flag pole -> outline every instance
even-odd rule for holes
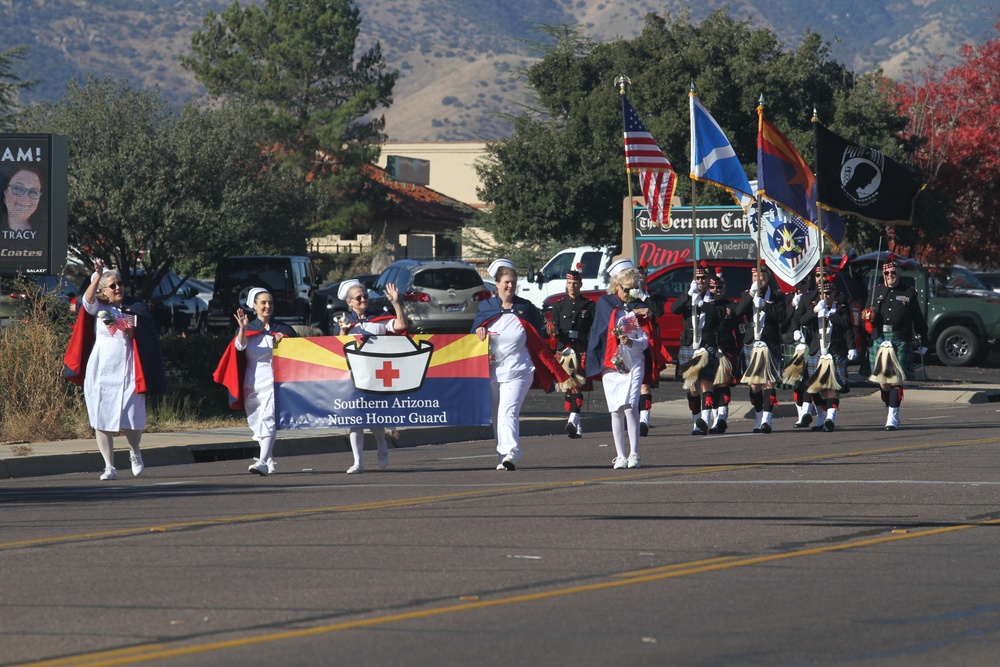
[[[697,220],[696,189],[697,180],[691,177],[692,242],[692,281],[696,280],[698,261]],[[700,320],[693,297],[691,306],[692,328],[692,348],[696,350],[701,337],[698,325]],[[692,106],[695,95],[693,80],[690,85],[689,99]],[[692,117],[691,130],[691,144],[693,150],[695,142],[695,129]],[[695,164],[691,164],[690,169],[690,175],[694,173]],[[691,154],[693,159],[695,154],[692,149]]]
[[[623,223],[621,238],[621,249],[618,257],[627,257],[633,260],[635,224],[635,208],[633,200],[633,196],[631,178],[631,171],[626,165],[626,174],[628,194],[628,201],[629,219],[628,224]],[[631,84],[630,78],[620,73],[614,80],[615,85],[618,86],[623,117],[625,113],[624,105],[626,90],[626,86]]]
[[[759,278],[761,274],[761,231],[763,223],[762,198],[760,192],[760,175],[758,172],[758,187],[756,193],[757,224],[756,255],[756,273],[758,277],[758,285],[754,286],[757,293],[755,296],[761,296],[759,286]],[[758,134],[762,133],[763,127],[764,96],[762,92],[759,97],[758,112]],[[754,305],[754,337],[755,343],[760,341],[761,329],[758,325],[760,320],[758,308]]]

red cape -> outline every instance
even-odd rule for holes
[[[526,345],[535,367],[534,379],[531,388],[536,389],[541,389],[547,393],[551,392],[556,382],[565,382],[569,376],[546,342],[541,337],[535,327],[518,315],[518,319],[526,335]],[[501,315],[497,315],[480,323],[481,326],[486,326],[497,319]]]
[[[216,369],[213,374],[213,380],[217,383],[225,386],[229,393],[229,400],[230,408],[234,410],[244,410],[244,402],[243,380],[246,368],[246,355],[245,350],[237,350],[235,346],[235,338],[230,342],[222,356]],[[260,335],[262,331],[247,330],[246,334],[248,338],[254,335]]]

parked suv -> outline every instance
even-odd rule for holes
[[[311,325],[311,305],[313,293],[319,282],[308,257],[285,255],[281,256],[237,256],[224,258],[217,267],[213,296],[209,306],[208,327],[214,332],[232,332],[235,328],[234,314],[238,307],[244,307],[249,290],[254,287],[264,287],[273,295],[275,307],[274,319],[292,325]]]
[[[480,302],[493,295],[484,285],[483,280],[472,266],[462,261],[436,261],[400,260],[387,267],[380,275],[370,293],[369,316],[393,311],[384,294],[385,284],[394,283],[399,292],[410,333],[469,333]]]

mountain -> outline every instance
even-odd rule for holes
[[[679,14],[691,5],[674,0],[635,0],[629,4],[598,0],[357,0],[363,18],[360,48],[379,42],[390,67],[400,72],[392,107],[386,111],[387,131],[393,141],[485,141],[507,136],[511,128],[504,115],[517,113],[531,98],[520,73],[538,58],[539,26],[579,25],[593,39],[631,38],[640,32],[646,12]],[[24,43],[32,46],[28,58],[16,71],[22,78],[40,81],[36,89],[22,98],[22,103],[60,99],[69,80],[89,75],[129,79],[136,88],[159,86],[165,96],[177,105],[205,94],[178,62],[177,56],[190,51],[190,35],[199,28],[207,10],[222,11],[229,0],[0,0],[0,50]],[[695,21],[720,6],[728,6],[733,16],[776,31],[791,49],[807,28],[820,33],[832,46],[833,57],[861,72],[880,65],[890,77],[902,78],[934,61],[953,63],[960,45],[994,38],[999,9],[985,6],[985,0],[772,0],[706,0],[689,9]]]

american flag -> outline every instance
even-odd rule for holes
[[[105,323],[112,337],[116,331],[121,331],[123,335],[135,328],[137,321],[137,316],[133,314],[124,314],[120,317],[112,315],[110,322],[105,319]]]
[[[622,95],[626,168],[627,172],[638,171],[643,196],[651,219],[656,224],[662,226],[669,217],[671,201],[676,183],[676,175],[670,163],[658,146],[625,96]]]

